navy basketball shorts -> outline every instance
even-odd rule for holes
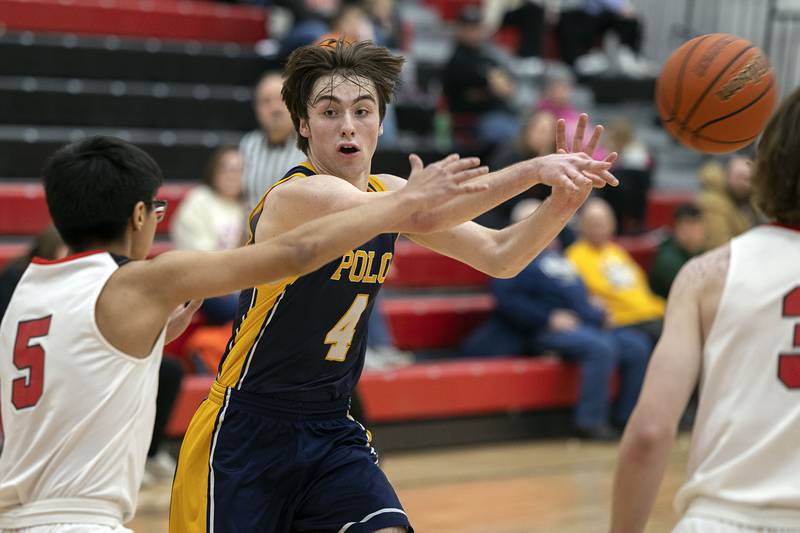
[[[399,525],[413,530],[394,490],[378,465],[377,454],[371,446],[369,433],[356,421],[347,415],[348,401],[319,404],[270,399],[250,393],[225,389],[215,384],[208,398],[201,406],[191,424],[182,448],[174,485],[169,531],[207,531],[217,533],[284,533],[307,532],[364,533]]]

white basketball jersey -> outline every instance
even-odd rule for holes
[[[756,228],[733,240],[730,245],[730,265],[716,316],[705,343],[699,394],[699,405],[689,453],[688,480],[675,497],[678,512],[715,517],[764,527],[797,527],[800,523],[800,231],[771,225]]]
[[[16,288],[0,328],[0,403],[5,440],[0,459],[0,529],[26,527],[55,523],[94,523],[115,526],[132,518],[153,429],[159,369],[164,341],[163,330],[148,358],[135,358],[118,351],[101,335],[95,320],[95,305],[102,288],[118,267],[114,258],[107,252],[92,252],[53,262],[36,261],[28,267]]]

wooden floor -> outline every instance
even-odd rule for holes
[[[394,485],[417,533],[469,532],[474,533],[531,533],[535,532],[590,533],[607,530],[612,478],[617,452],[617,445],[586,444],[571,440],[520,442],[519,443],[388,455],[382,458],[381,464]],[[671,507],[673,495],[683,480],[689,437],[682,437],[675,447],[647,533],[670,532],[676,520]],[[142,491],[137,518],[128,526],[138,533],[160,533],[166,531],[169,485],[165,484]]]

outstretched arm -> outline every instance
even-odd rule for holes
[[[653,506],[673,444],[680,419],[699,377],[702,358],[701,304],[703,275],[702,263],[709,256],[694,259],[683,268],[676,279],[669,296],[663,334],[652,356],[638,403],[626,427],[620,450],[614,482],[611,527],[612,533],[641,533],[644,529]]]
[[[591,158],[603,132],[602,126],[596,127],[590,140],[584,148],[583,143],[584,134],[589,120],[588,115],[582,113],[577,125],[572,147],[567,147],[565,138],[559,142],[560,153],[530,159],[490,173],[476,179],[476,183],[488,184],[488,189],[480,194],[456,198],[436,209],[430,210],[426,215],[424,225],[432,231],[443,230],[472,219],[527,190],[535,184],[543,184],[577,193],[579,188],[576,178],[583,176],[591,178],[593,187],[601,188],[607,184],[617,185],[619,181],[608,171],[616,157],[613,152],[604,161],[598,161]],[[563,121],[559,121],[558,138],[565,137]]]
[[[556,181],[552,193],[537,210],[524,220],[501,230],[488,229],[473,222],[466,222],[446,231],[428,234],[414,234],[409,236],[416,242],[445,255],[458,259],[493,277],[506,278],[515,276],[554,239],[596,186],[605,184],[604,180],[589,169],[580,171],[576,168],[562,167],[565,177]],[[563,119],[558,122],[558,146],[559,154],[551,157],[571,157],[578,161],[592,161],[587,154],[593,152],[602,135],[602,126],[597,126],[588,144],[583,147],[582,138],[588,117],[583,115],[571,147],[566,144]],[[617,157],[612,152],[603,164],[610,165]],[[474,196],[488,196],[491,191]],[[450,204],[461,201],[455,198]]]
[[[292,276],[298,276],[314,270],[378,234],[393,231],[398,223],[413,214],[437,206],[454,195],[480,192],[485,187],[469,183],[469,174],[447,175],[435,168],[415,174],[404,189],[369,204],[319,218],[272,239],[238,249],[218,252],[197,252],[179,251],[166,253],[150,261],[134,261],[120,268],[112,275],[98,299],[96,318],[101,332],[114,346],[128,354],[142,356],[149,354],[156,339],[178,304],[193,299],[218,296]]]
[[[351,249],[382,233],[397,231],[399,225],[419,213],[435,207],[453,196],[482,192],[487,186],[470,182],[472,173],[448,174],[439,167],[430,167],[416,173],[404,188],[368,204],[320,217],[270,239],[245,247],[227,251],[210,253],[172,252],[160,256],[142,267],[153,273],[149,280],[170,303],[220,295],[291,276],[298,276],[313,271]]]

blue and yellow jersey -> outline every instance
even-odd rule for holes
[[[396,234],[382,234],[308,275],[284,279],[275,284],[258,286],[241,292],[237,321],[219,367],[217,381],[221,386],[298,401],[327,401],[349,397],[361,374],[366,348],[367,321],[376,297],[388,273],[393,257]],[[317,173],[308,162],[291,169],[273,188],[293,179],[302,179]],[[255,230],[269,190],[250,215],[250,245],[255,241]],[[370,176],[368,191],[378,192],[387,190],[377,178]]]

